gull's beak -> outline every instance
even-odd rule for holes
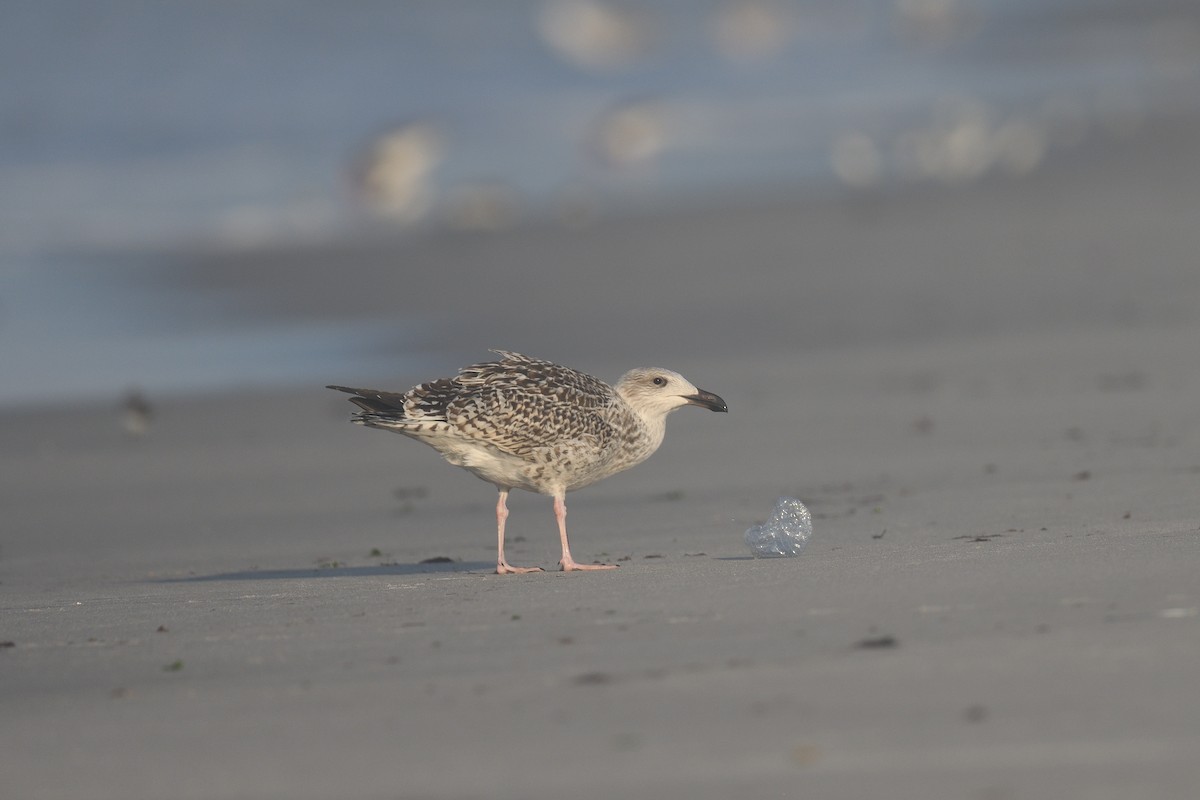
[[[727,412],[727,406],[724,400],[716,394],[702,390],[698,390],[696,394],[681,396],[690,404],[700,406],[715,412]]]

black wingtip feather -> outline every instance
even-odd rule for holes
[[[396,411],[395,407],[374,399],[361,397],[352,397],[348,400],[366,412],[381,414]]]
[[[380,391],[381,390],[354,388],[328,384],[327,388],[348,393],[356,396],[347,399],[366,412],[392,416],[403,413],[405,401],[405,395],[401,393]]]

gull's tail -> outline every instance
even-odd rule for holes
[[[327,388],[355,395],[347,399],[362,409],[352,417],[353,423],[376,427],[396,428],[406,422],[405,397],[404,393],[387,392],[378,390],[329,385]]]
[[[427,414],[422,401],[426,399],[426,395],[417,392],[439,385],[435,383],[422,386],[404,393],[330,385],[325,387],[353,395],[349,400],[362,410],[352,416],[351,421],[355,424],[402,433],[419,438],[440,432],[447,427],[443,412],[442,416]]]

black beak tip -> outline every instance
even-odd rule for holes
[[[689,403],[703,407],[715,412],[728,413],[727,404],[722,398],[715,394],[704,390],[700,390],[694,395],[686,396]]]

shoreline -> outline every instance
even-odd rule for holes
[[[0,643],[0,772],[6,793],[25,798],[549,798],[789,796],[1189,798],[1200,781],[1200,705],[1193,674],[1200,659],[1200,435],[1195,400],[1200,394],[1198,236],[1199,158],[1171,165],[1197,143],[1027,184],[970,187],[868,206],[838,201],[635,221],[587,229],[448,238],[356,250],[340,262],[326,250],[204,258],[184,267],[183,291],[234,291],[248,318],[335,320],[416,309],[448,320],[451,334],[428,343],[435,367],[410,374],[333,375],[300,389],[151,396],[156,412],[146,436],[127,436],[115,403],[0,412]],[[728,400],[730,414],[673,414],[663,448],[643,465],[568,497],[576,558],[627,561],[608,574],[488,575],[495,548],[494,489],[405,438],[349,425],[350,405],[320,384],[359,380],[401,389],[483,357],[487,345],[524,349],[610,379],[642,361],[660,362]],[[814,536],[798,558],[753,560],[741,537],[783,495],[798,496],[814,513]],[[558,547],[549,499],[513,492],[508,529],[513,562],[553,566]],[[402,292],[421,275],[420,295]]]

